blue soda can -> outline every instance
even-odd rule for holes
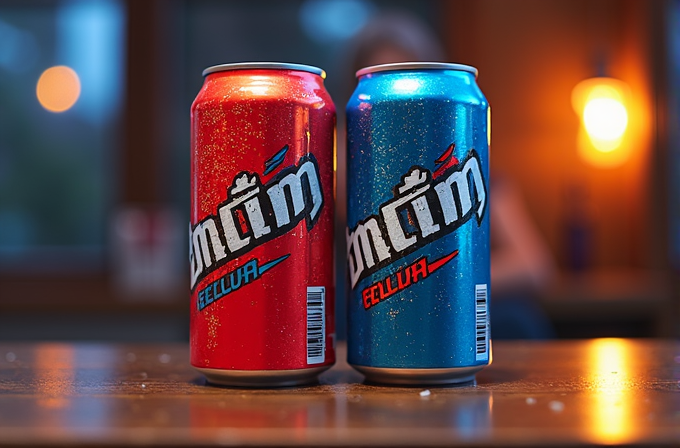
[[[441,384],[469,382],[491,359],[488,304],[490,289],[489,190],[490,108],[476,81],[477,69],[465,65],[442,63],[399,63],[366,67],[357,72],[358,84],[347,106],[347,168],[348,362],[373,382],[396,384]]]

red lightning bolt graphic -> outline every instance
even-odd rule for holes
[[[439,259],[434,261],[434,262],[428,264],[428,274],[432,273],[447,263],[456,256],[457,256],[459,252],[460,251],[456,250],[454,252]]]
[[[435,164],[442,164],[433,172],[433,178],[436,178],[444,172],[449,168],[458,164],[459,160],[453,156],[453,150],[456,145],[452,143],[446,150],[439,158],[435,160]]]

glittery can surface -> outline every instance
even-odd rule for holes
[[[348,362],[371,379],[384,382],[443,383],[474,379],[474,373],[490,362],[488,303],[490,281],[489,242],[489,104],[476,83],[476,69],[464,66],[431,63],[385,66],[358,71],[358,86],[347,105],[348,219],[346,232],[348,272]]]
[[[334,186],[333,159],[336,116],[335,107],[323,84],[324,73],[319,69],[291,64],[256,63],[219,66],[206,70],[204,83],[191,108],[191,176],[190,259],[191,290],[190,333],[191,363],[213,382],[245,386],[292,385],[310,381],[335,362],[334,341],[333,218]]]

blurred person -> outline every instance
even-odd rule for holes
[[[412,14],[400,11],[390,11],[381,14],[360,31],[355,37],[350,45],[350,57],[353,73],[364,67],[382,64],[391,63],[421,61],[434,62],[446,62],[446,54],[440,42],[429,26],[420,19]]]
[[[554,337],[552,325],[538,303],[538,294],[553,279],[555,264],[551,253],[527,211],[520,193],[509,179],[492,176],[490,183],[491,294],[490,307],[492,339],[544,339]],[[414,15],[399,11],[389,11],[381,14],[357,34],[348,47],[346,66],[352,70],[346,77],[347,86],[337,110],[342,111],[356,84],[355,72],[364,67],[381,64],[403,62],[446,62],[446,54],[440,42],[430,27]],[[346,142],[344,114],[340,113],[338,123],[338,149],[336,231],[336,257],[337,275],[336,288],[339,305],[338,316],[340,335],[344,332],[346,311],[344,306],[347,269],[345,234],[346,218]]]
[[[545,339],[555,337],[552,325],[538,303],[538,297],[541,291],[547,287],[555,275],[555,262],[547,245],[528,212],[519,189],[508,179],[491,174],[490,185],[491,295],[490,308],[492,337],[498,339]]]

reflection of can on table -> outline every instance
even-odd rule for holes
[[[333,157],[335,122],[335,107],[323,84],[325,73],[319,68],[294,64],[264,63],[242,63],[211,67],[204,71],[205,82],[192,106],[191,201],[190,261],[191,267],[191,363],[212,382],[229,385],[278,386],[309,382],[334,363],[333,204]]]
[[[358,84],[347,106],[348,220],[347,224],[348,290],[348,362],[373,382],[435,384],[473,381],[475,373],[490,362],[488,303],[490,281],[488,191],[489,159],[489,105],[476,83],[477,70],[469,66],[437,63],[404,63],[368,67],[357,72]]]

